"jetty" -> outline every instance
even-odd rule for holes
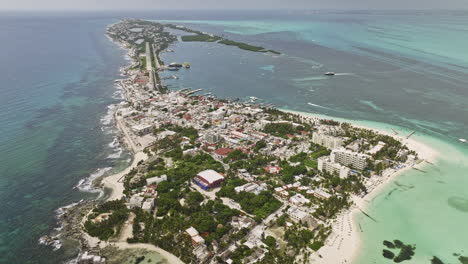
[[[416,133],[416,131],[414,131],[410,133],[406,138],[407,139],[409,139],[412,135]]]

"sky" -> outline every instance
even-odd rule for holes
[[[400,9],[468,9],[468,0],[0,0],[0,10],[73,10],[77,11],[84,10],[147,10],[170,9],[281,9],[285,8],[292,9]]]

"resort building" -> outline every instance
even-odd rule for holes
[[[306,198],[301,194],[297,194],[291,197],[290,196],[289,202],[294,205],[302,205],[306,204],[310,202],[310,200]]]
[[[287,211],[288,216],[293,220],[299,223],[303,223],[308,225],[308,227],[312,229],[316,229],[319,225],[316,219],[315,219],[307,212],[295,206],[291,206]]]
[[[331,193],[330,195],[329,193],[325,191],[320,189],[317,189],[313,191],[313,195],[318,198],[324,200],[326,200],[330,198],[331,197]]]
[[[368,154],[373,155],[375,154],[381,150],[386,146],[386,143],[385,143],[381,141],[379,141],[377,145],[373,146],[369,151],[367,151]]]
[[[321,133],[314,132],[312,138],[312,142],[319,145],[323,146],[329,149],[333,149],[342,147],[343,143],[343,138],[339,137],[335,137]]]
[[[345,166],[352,166],[352,167],[357,169],[362,170],[367,166],[367,161],[370,157],[369,155],[355,152],[348,150],[344,148],[340,148],[338,149],[334,149],[330,155],[330,158],[331,162],[338,163]]]
[[[339,177],[343,179],[348,177],[351,171],[348,167],[335,163],[331,161],[329,156],[324,156],[326,157],[322,157],[318,158],[318,167],[319,171],[323,172],[324,171],[331,174],[335,174],[339,175]]]
[[[209,190],[208,189],[217,187],[224,181],[224,177],[220,174],[217,172],[213,170],[206,170],[196,174],[198,175],[194,178],[194,182],[198,185],[205,190]]]

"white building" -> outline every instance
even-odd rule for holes
[[[81,255],[78,261],[78,264],[104,264],[106,263],[106,259],[103,257],[97,255],[93,255],[89,253],[86,251],[85,253]]]
[[[301,194],[297,194],[291,197],[290,196],[289,202],[294,205],[302,205],[306,204],[310,202],[310,200],[306,198]]]
[[[295,206],[291,206],[287,211],[288,216],[295,221],[299,223],[307,223],[313,219],[309,213],[303,210],[302,210]]]
[[[144,200],[144,197],[141,197],[141,196],[137,194],[133,196],[130,199],[129,203],[129,207],[132,208],[141,207]]]
[[[313,195],[318,198],[321,199],[327,200],[328,199],[331,197],[331,193],[330,195],[329,193],[325,191],[320,189],[317,189],[313,191]]]
[[[238,193],[243,191],[245,192],[249,192],[253,193],[257,195],[261,192],[266,189],[264,185],[265,184],[259,185],[255,183],[248,183],[241,186],[237,186],[234,190]]]
[[[373,155],[380,151],[381,149],[385,147],[386,143],[385,143],[381,141],[379,141],[378,144],[373,147],[368,151],[367,152],[368,154]]]
[[[321,133],[314,132],[313,134],[312,141],[314,143],[325,147],[329,149],[333,149],[337,148],[342,147],[343,143],[343,138],[339,137],[336,137],[328,135]]]
[[[191,227],[187,229],[186,228],[185,232],[191,239],[192,243],[194,247],[197,247],[203,244],[204,244],[205,241],[204,241],[203,237],[200,236],[198,231],[193,227]]]
[[[149,198],[147,199],[143,202],[143,203],[141,207],[143,210],[148,212],[152,211],[154,207],[154,203],[155,199],[153,198]]]
[[[151,133],[152,129],[153,129],[153,125],[149,124],[139,124],[131,127],[133,128],[132,129],[136,134],[142,136]]]
[[[323,172],[324,171],[331,174],[338,174],[340,178],[347,178],[349,175],[351,170],[347,167],[331,161],[329,156],[324,156],[326,157],[322,157],[318,158],[318,167],[319,171]]]
[[[161,175],[161,176],[149,178],[147,179],[146,180],[147,185],[156,184],[158,184],[162,182],[163,181],[167,181],[167,175]]]
[[[331,162],[339,163],[340,164],[346,166],[351,166],[357,169],[362,170],[367,166],[367,161],[370,157],[369,155],[355,152],[341,148],[337,149],[334,149],[331,154],[330,157]]]

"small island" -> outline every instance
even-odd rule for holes
[[[241,49],[249,51],[258,52],[269,52],[278,55],[282,54],[274,50],[268,50],[263,47],[259,46],[254,46],[246,43],[240,42],[235,41],[223,38],[223,37],[187,28],[188,27],[169,24],[165,24],[164,26],[174,29],[184,31],[193,35],[186,35],[181,37],[181,40],[189,42],[189,41],[204,42],[215,42],[226,45],[231,46],[236,46]]]

